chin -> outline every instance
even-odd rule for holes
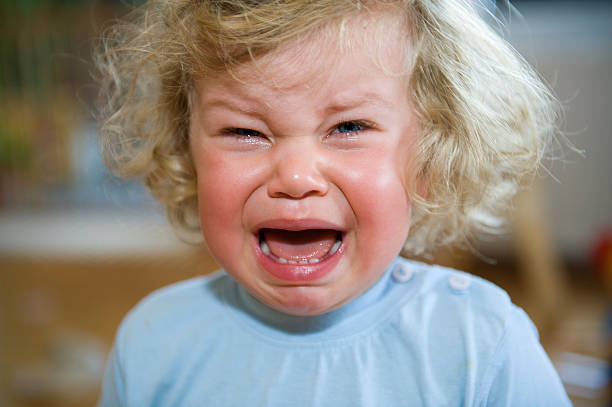
[[[269,306],[281,312],[292,315],[301,316],[308,316],[321,315],[341,306],[344,302],[336,302],[330,301],[330,297],[326,290],[322,287],[304,286],[298,287],[294,286],[292,287],[282,287],[276,289],[278,297],[271,301],[263,301]]]

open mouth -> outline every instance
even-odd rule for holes
[[[280,229],[264,228],[259,231],[259,245],[261,250],[264,255],[278,263],[283,264],[316,264],[321,262],[334,255],[338,250],[342,243],[342,234],[339,230],[326,229],[287,230]]]

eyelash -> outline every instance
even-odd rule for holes
[[[260,132],[255,130],[244,128],[226,128],[228,129],[224,129],[220,132],[224,135],[232,135],[237,136],[240,138],[245,138],[266,137]]]
[[[343,121],[337,124],[332,130],[329,134],[330,136],[333,134],[339,134],[348,136],[352,136],[357,135],[363,131],[373,129],[376,127],[371,123],[366,121],[360,120],[346,120],[348,121]],[[359,129],[355,130],[344,131],[340,131],[340,127],[344,126],[349,125],[355,127],[359,127]]]
[[[340,134],[346,136],[353,136],[358,134],[363,131],[364,131],[376,128],[372,123],[361,120],[346,120],[348,121],[343,121],[334,126],[328,135],[328,137],[334,134]],[[256,138],[267,138],[264,134],[256,130],[245,128],[228,128],[221,131],[222,135],[233,135],[239,138],[253,139]],[[348,125],[359,128],[355,130],[340,131],[340,127]]]

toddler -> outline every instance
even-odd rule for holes
[[[121,176],[142,176],[149,188],[167,207],[170,221],[180,231],[200,234],[223,271],[176,284],[153,293],[131,311],[119,328],[104,380],[100,406],[562,406],[571,405],[528,317],[496,286],[467,274],[402,258],[467,239],[474,229],[490,231],[499,226],[498,216],[523,179],[535,170],[555,124],[554,99],[528,66],[479,17],[478,4],[469,0],[150,0],[128,23],[114,27],[98,62],[105,74],[106,106],[104,130],[107,163]]]

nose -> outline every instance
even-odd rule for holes
[[[316,153],[315,148],[311,148],[303,145],[296,145],[291,148],[280,149],[275,153],[274,173],[268,185],[268,193],[270,197],[298,199],[310,196],[323,196],[328,192],[329,185],[327,180],[320,171],[320,156]]]

